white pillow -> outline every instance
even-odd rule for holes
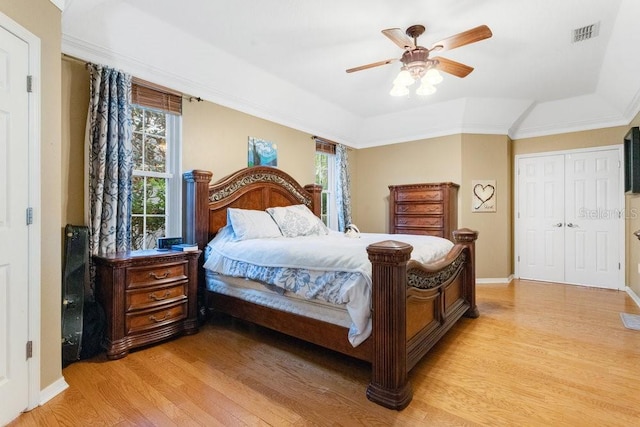
[[[325,224],[303,204],[290,206],[269,208],[266,210],[278,226],[281,232],[284,237],[293,237],[315,235],[323,235],[328,234],[328,229]]]
[[[263,211],[231,208],[227,208],[227,221],[233,229],[236,241],[249,239],[283,237],[278,226],[270,215]]]

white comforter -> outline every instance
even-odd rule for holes
[[[362,233],[359,238],[348,238],[343,233],[331,232],[327,235],[290,238],[275,238],[235,241],[233,230],[228,226],[223,228],[209,244],[210,251],[203,267],[221,274],[253,279],[291,291],[310,299],[316,298],[337,304],[344,304],[353,322],[349,335],[350,344],[356,346],[367,338],[371,331],[370,311],[371,291],[371,266],[366,249],[368,245],[385,240],[395,240],[410,244],[414,247],[411,258],[424,263],[435,261],[446,255],[454,244],[448,240],[435,237],[396,234],[392,235],[382,234]]]

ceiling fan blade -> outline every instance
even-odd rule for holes
[[[406,35],[404,31],[398,28],[392,28],[388,29],[385,29],[381,32],[402,49],[413,49],[416,47],[414,41]]]
[[[363,70],[396,62],[399,59],[393,58],[395,59],[389,59],[382,61],[380,61],[373,63],[352,68],[346,70],[347,73],[349,73]]]
[[[445,58],[441,57],[433,58],[438,61],[438,66],[434,67],[442,71],[453,75],[461,78],[465,77],[474,70],[474,68],[464,64]]]
[[[486,39],[492,36],[491,30],[486,25],[482,25],[460,33],[442,40],[436,43],[434,43],[430,50],[441,51],[449,50]]]

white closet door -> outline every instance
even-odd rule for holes
[[[605,151],[585,152],[566,155],[565,239],[566,258],[565,281],[569,283],[617,289],[620,275],[620,255],[619,228],[622,224],[622,208],[619,204],[621,188],[620,177],[620,162],[618,149]]]
[[[519,249],[516,254],[519,258],[519,276],[523,278],[563,282],[564,276],[564,155],[529,157],[520,159],[518,163],[518,181],[519,195],[517,203],[518,216]]]
[[[615,289],[621,289],[623,285],[621,240],[624,228],[622,186],[620,175],[621,159],[621,149],[578,150],[561,154],[548,153],[544,155],[518,158],[516,166],[517,170],[516,255],[516,272],[519,278],[567,283]]]

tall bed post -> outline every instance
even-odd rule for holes
[[[208,192],[209,186],[212,176],[211,172],[200,170],[194,170],[183,173],[185,187],[183,188],[185,201],[184,208],[183,235],[185,242],[198,244],[199,249],[203,249],[208,242],[209,235],[208,212]]]
[[[475,272],[475,242],[478,237],[478,232],[465,228],[457,230],[453,231],[453,239],[454,243],[466,246],[469,252],[469,262],[466,263],[465,268],[465,273],[466,277],[464,282],[465,284],[464,288],[465,298],[469,303],[470,305],[469,309],[465,312],[464,317],[475,318],[479,317],[479,311],[476,304],[476,292],[475,285],[476,281]]]
[[[185,202],[183,208],[183,238],[185,242],[193,243],[197,243],[199,249],[203,250],[207,243],[209,238],[208,191],[210,181],[213,175],[211,172],[200,170],[193,170],[183,173],[183,199]],[[202,272],[204,262],[204,258],[201,254],[198,259],[197,268],[198,273],[197,302],[198,322],[202,323],[206,317],[206,301],[204,275]]]
[[[413,247],[405,243],[394,241],[384,241],[367,246],[368,257],[372,264],[372,316],[373,330],[372,379],[367,388],[367,397],[372,401],[388,408],[400,410],[407,406],[412,398],[412,388],[408,379],[406,337],[406,320],[407,266]]]

